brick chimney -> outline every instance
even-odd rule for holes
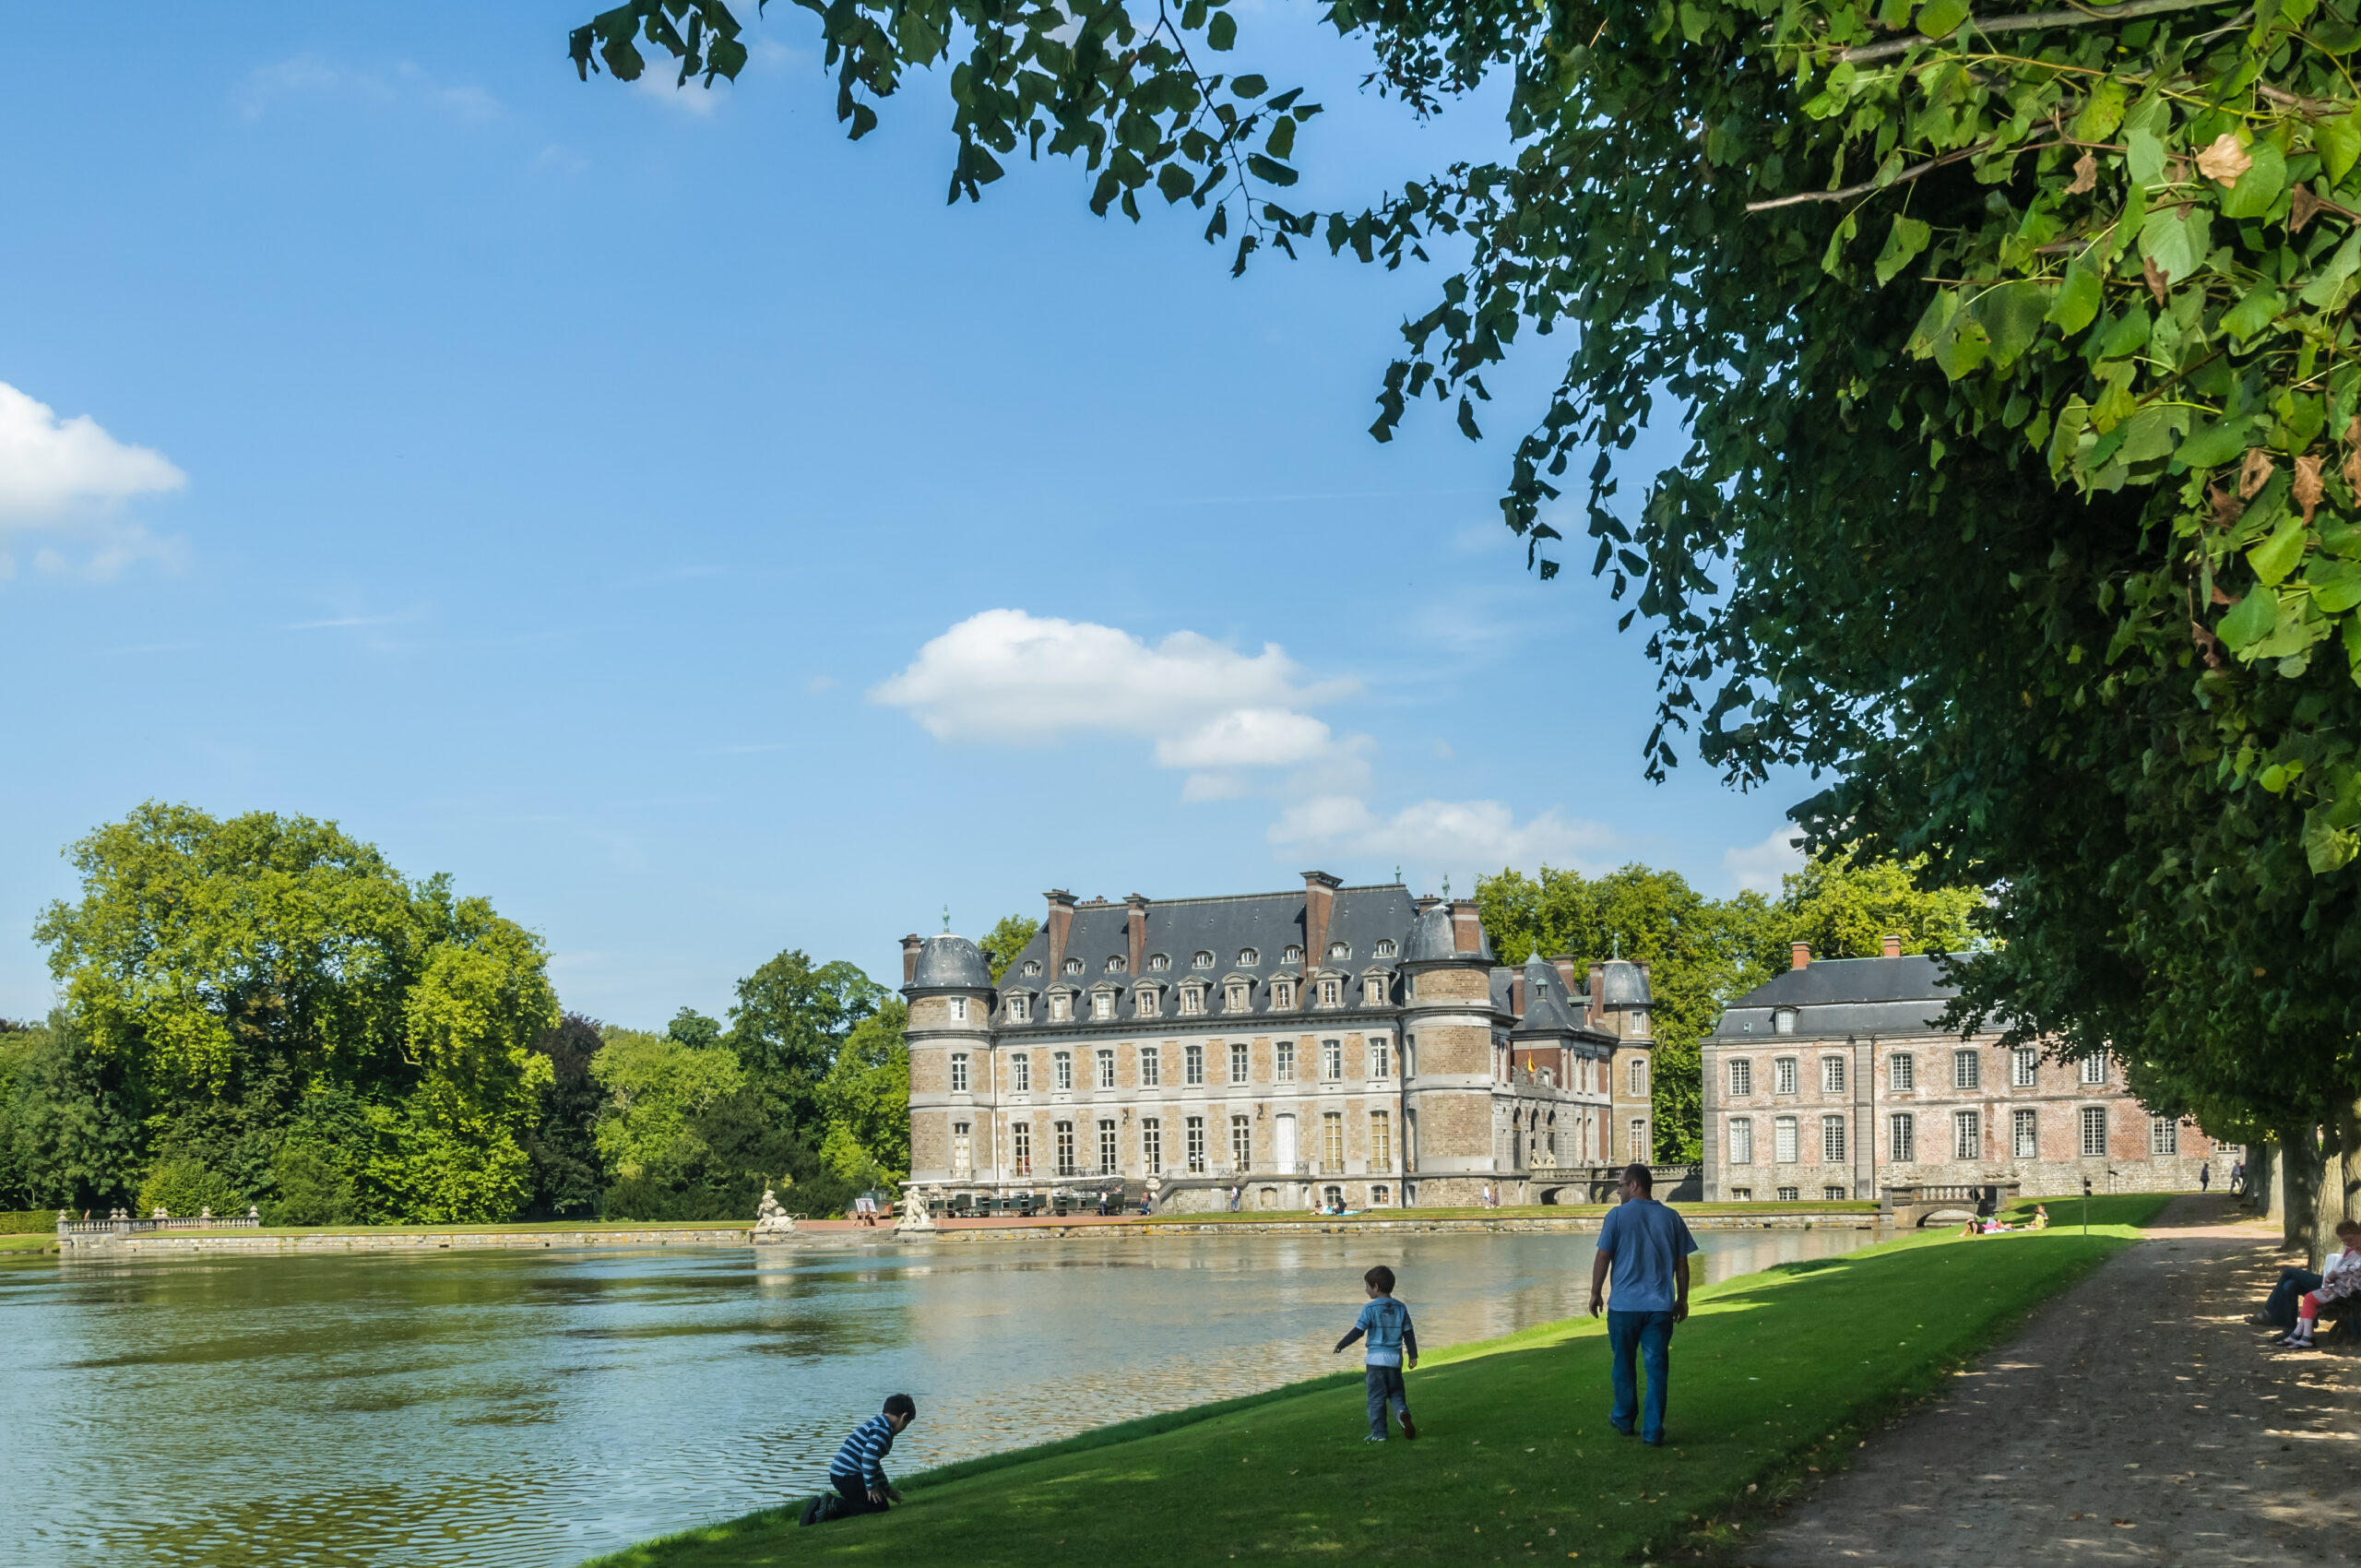
[[[1527,1011],[1525,975],[1521,965],[1511,969],[1511,1013],[1520,1020]]]
[[[1321,966],[1324,958],[1335,890],[1341,884],[1341,879],[1323,872],[1310,871],[1303,873],[1306,897],[1305,925],[1306,937],[1305,969],[1308,974]]]
[[[1129,974],[1136,976],[1144,972],[1146,944],[1148,900],[1142,895],[1133,894],[1126,897]]]
[[[1572,954],[1556,956],[1550,959],[1560,977],[1570,1004],[1577,990],[1575,960]]]
[[[1804,942],[1796,942],[1791,944],[1791,969],[1801,970],[1809,966],[1811,956],[1809,945]]]
[[[903,938],[904,982],[906,986],[914,982],[916,970],[922,947],[922,938],[915,933],[911,933]]]
[[[1048,975],[1054,978],[1062,975],[1062,964],[1075,905],[1074,897],[1067,890],[1057,889],[1048,892],[1047,927],[1049,941]]]
[[[1604,1016],[1603,997],[1604,984],[1604,965],[1602,961],[1593,960],[1588,967],[1587,1004],[1585,1020],[1591,1026],[1597,1027],[1603,1025]]]
[[[1883,935],[1881,942],[1881,956],[1888,958],[1895,958],[1902,956],[1902,936],[1898,933],[1889,933]]]
[[[1473,901],[1456,900],[1451,905],[1455,953],[1471,954],[1481,952],[1483,944],[1479,908]]]

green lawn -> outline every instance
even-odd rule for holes
[[[1600,1218],[1614,1205],[1523,1206],[1485,1208],[1476,1206],[1362,1209],[1342,1218],[1299,1210],[1219,1211],[1200,1214],[1171,1212],[1138,1219],[1141,1225],[1282,1223],[1313,1225],[1336,1222],[1337,1218],[1394,1220]],[[1824,1200],[1809,1202],[1682,1203],[1670,1206],[1689,1216],[1703,1215],[1770,1218],[1809,1214],[1875,1215],[1880,1206],[1877,1201]]]
[[[1358,1373],[1091,1432],[1058,1444],[945,1467],[907,1483],[908,1504],[890,1515],[797,1529],[793,1505],[640,1546],[599,1562],[606,1568],[718,1568],[788,1562],[1097,1568],[1106,1562],[1216,1563],[1256,1558],[1347,1562],[1363,1558],[1440,1563],[1618,1559],[1643,1552],[1714,1551],[1744,1539],[1762,1504],[1792,1490],[1809,1468],[1836,1467],[1877,1421],[1940,1387],[1951,1369],[2013,1329],[2027,1310],[2118,1249],[2165,1199],[2143,1194],[2094,1200],[2091,1238],[2072,1229],[1976,1239],[1922,1234],[1837,1257],[1741,1277],[1698,1293],[1692,1318],[1676,1336],[1667,1448],[1654,1451],[1611,1433],[1603,1326],[1585,1318],[1432,1355],[1408,1380],[1420,1441],[1366,1446]]]

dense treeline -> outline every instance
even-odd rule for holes
[[[1702,1157],[1701,1042],[1729,1001],[1787,965],[1793,942],[1805,942],[1821,957],[1874,956],[1887,933],[1900,934],[1904,953],[1964,951],[1974,941],[1968,918],[1983,900],[1974,888],[1920,889],[1910,865],[1830,856],[1815,859],[1786,878],[1775,901],[1750,889],[1724,901],[1697,893],[1679,873],[1632,864],[1596,878],[1544,866],[1536,879],[1510,870],[1478,879],[1477,898],[1501,962],[1519,965],[1536,950],[1550,956],[1571,953],[1583,962],[1617,956],[1649,963],[1655,1069],[1652,1076],[1656,1158],[1669,1162],[1694,1162]]]
[[[83,897],[50,907],[36,927],[64,1000],[42,1024],[0,1024],[0,1207],[243,1212],[250,1204],[277,1224],[497,1221],[522,1217],[686,1219],[749,1217],[766,1180],[797,1213],[836,1213],[861,1185],[896,1179],[908,1165],[903,1004],[852,965],[786,951],[740,982],[727,1025],[683,1008],[662,1034],[607,1027],[559,1008],[540,939],[436,877],[414,883],[331,824],[257,813],[226,820],[151,802],[72,848]]]

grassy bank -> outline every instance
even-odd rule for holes
[[[792,1505],[647,1544],[599,1561],[599,1568],[743,1568],[774,1563],[873,1562],[1093,1568],[1107,1562],[1226,1562],[1234,1557],[1463,1562],[1619,1559],[1638,1552],[1707,1550],[1743,1538],[1756,1510],[1817,1467],[1834,1467],[1876,1422],[1937,1389],[1958,1363],[2010,1333],[2028,1310],[2120,1248],[2165,1199],[2143,1194],[2093,1201],[2093,1235],[2064,1229],[1975,1239],[1922,1234],[1818,1262],[1786,1266],[1702,1290],[1676,1340],[1667,1448],[1651,1451],[1608,1430],[1608,1379],[1602,1325],[1585,1318],[1434,1354],[1409,1379],[1420,1442],[1364,1445],[1360,1382],[1355,1373],[1087,1433],[1060,1443],[946,1467],[907,1483],[908,1503],[889,1515],[797,1529]],[[1416,1306],[1418,1281],[1406,1277],[1403,1295]]]
[[[1472,1206],[1362,1209],[1342,1218],[1299,1210],[1247,1210],[1202,1213],[1172,1212],[1144,1218],[1136,1222],[1145,1226],[1192,1224],[1333,1224],[1340,1218],[1357,1220],[1405,1220],[1530,1218],[1541,1219],[1601,1218],[1613,1205],[1591,1205],[1520,1206],[1486,1208]],[[1671,1206],[1686,1216],[1760,1218],[1764,1220],[1799,1215],[1875,1215],[1880,1206],[1877,1201],[1824,1200],[1809,1202],[1682,1203]]]

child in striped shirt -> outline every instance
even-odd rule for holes
[[[848,1515],[882,1512],[903,1498],[891,1485],[882,1467],[883,1456],[891,1450],[895,1438],[915,1420],[915,1403],[909,1396],[898,1393],[886,1397],[881,1413],[863,1421],[846,1440],[830,1465],[830,1479],[835,1491],[815,1496],[804,1508],[800,1523],[809,1525]]]
[[[1415,1367],[1418,1352],[1408,1309],[1392,1296],[1396,1278],[1390,1268],[1382,1265],[1370,1268],[1364,1277],[1369,1300],[1353,1328],[1335,1347],[1337,1354],[1366,1335],[1365,1367],[1370,1432],[1365,1442],[1387,1441],[1386,1413],[1390,1404],[1400,1423],[1405,1440],[1415,1440],[1417,1434],[1407,1406],[1403,1372],[1406,1352],[1409,1366]]]

